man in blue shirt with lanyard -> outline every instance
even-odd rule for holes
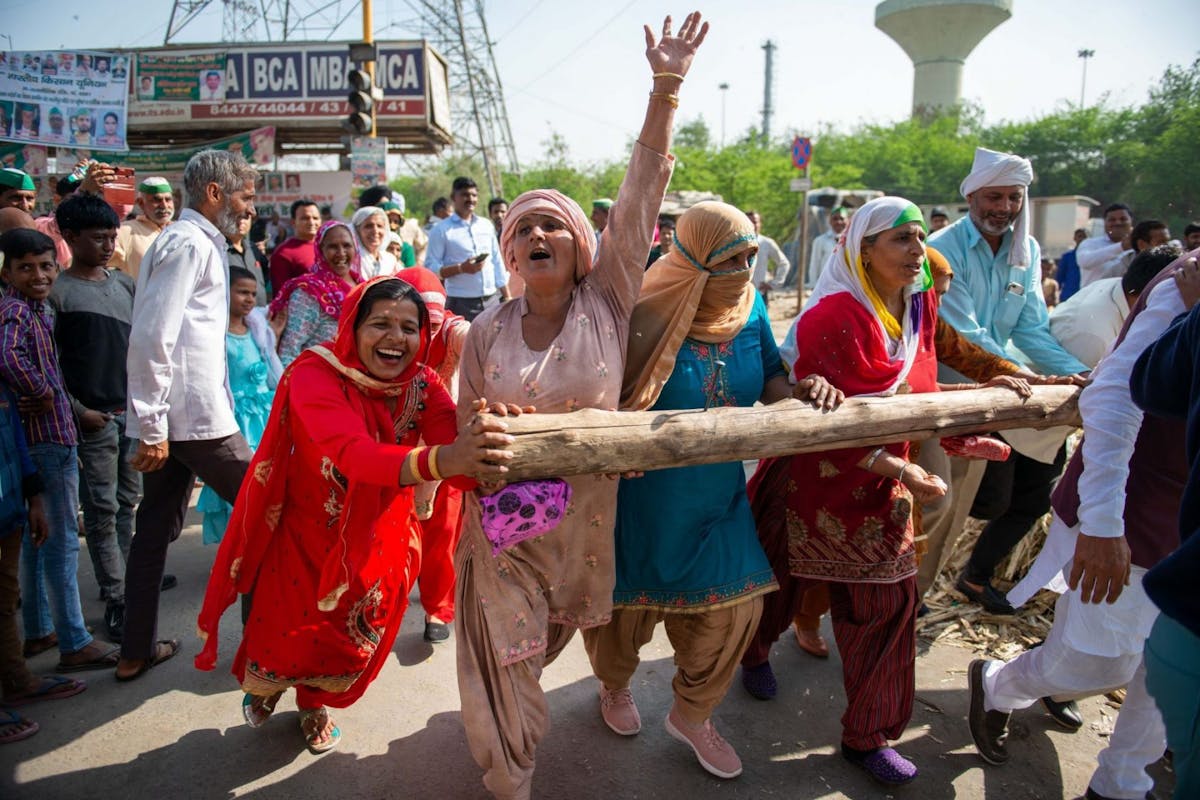
[[[941,304],[940,315],[961,334],[983,348],[1044,375],[1076,375],[1089,369],[1063,348],[1050,332],[1047,309],[1041,290],[1040,247],[1030,234],[1027,189],[1033,178],[1032,164],[1023,157],[977,148],[972,171],[959,188],[969,204],[969,214],[932,235],[928,243],[940,251],[953,266],[955,277]],[[1021,431],[1002,434],[1014,449],[1008,460],[988,463],[971,511],[972,516],[989,520],[958,583],[958,590],[993,613],[1012,613],[1012,606],[990,583],[994,569],[1049,508],[1051,487],[1063,469],[1065,430],[1058,433]],[[963,503],[970,503],[972,493],[965,484],[959,497]]]
[[[479,198],[476,183],[468,177],[458,177],[453,181],[451,198],[455,212],[430,229],[425,266],[440,276],[447,293],[447,309],[471,321],[485,309],[509,299],[508,274],[500,255],[495,229],[489,219],[473,214]]]

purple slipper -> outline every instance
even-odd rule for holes
[[[761,700],[769,700],[774,698],[777,693],[778,685],[769,661],[754,667],[742,667],[742,682],[745,689],[755,698]]]
[[[851,748],[843,743],[841,748],[843,756],[852,763],[861,767],[876,780],[884,785],[895,786],[907,784],[917,777],[918,771],[915,765],[889,746],[867,751],[862,751]]]

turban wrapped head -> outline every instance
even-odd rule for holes
[[[1013,226],[1013,237],[1008,260],[1011,266],[1028,267],[1030,263],[1028,189],[1034,178],[1032,165],[1029,160],[1017,155],[998,152],[981,147],[976,149],[972,170],[960,185],[960,193],[965,199],[978,190],[991,186],[1022,186],[1025,191],[1021,209]]]

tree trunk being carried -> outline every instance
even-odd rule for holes
[[[1080,388],[1067,386],[1033,386],[1033,397],[1023,400],[1005,388],[900,395],[887,398],[850,398],[835,412],[821,412],[806,403],[790,399],[772,405],[749,408],[725,407],[702,410],[615,412],[587,409],[565,414],[529,414],[507,420],[509,431],[516,439],[507,480],[631,471],[764,458],[783,455],[1018,428],[1043,428],[1080,425],[1077,403]]]

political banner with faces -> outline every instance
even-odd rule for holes
[[[85,148],[96,151],[127,151],[126,139],[129,78],[128,55],[91,51],[0,51],[0,140],[43,145]]]

